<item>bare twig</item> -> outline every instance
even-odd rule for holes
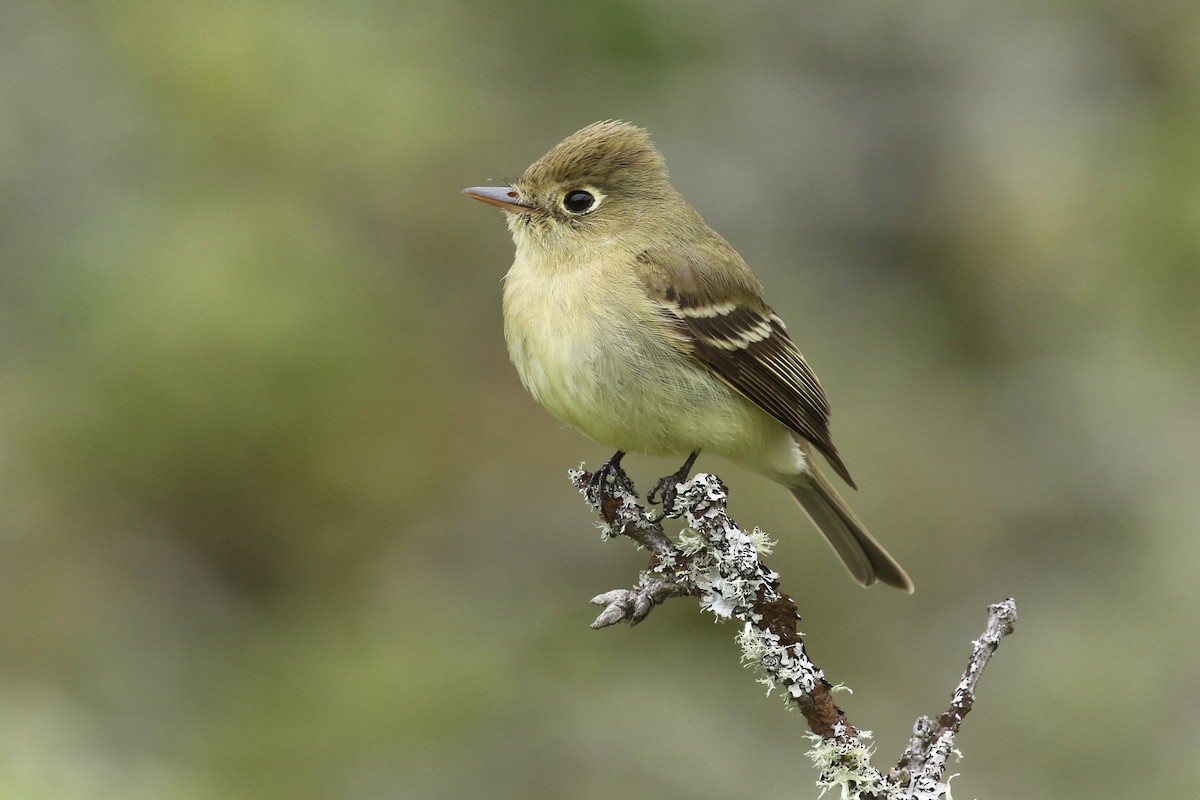
[[[928,800],[949,796],[943,777],[956,732],[973,704],[976,682],[1002,637],[1010,633],[1017,614],[1011,598],[991,607],[988,628],[978,641],[949,708],[936,722],[924,716],[914,725],[914,736],[897,766],[885,775],[871,764],[872,749],[863,742],[871,733],[858,731],[832,699],[833,687],[809,657],[796,625],[800,618],[793,600],[779,590],[779,576],[761,561],[760,554],[769,553],[771,543],[761,531],[743,532],[726,513],[727,489],[716,476],[702,472],[679,486],[673,516],[682,516],[687,525],[676,544],[643,505],[627,476],[618,467],[611,479],[602,485],[583,469],[570,470],[571,480],[601,516],[605,537],[626,535],[651,552],[651,561],[632,588],[612,590],[593,598],[592,603],[606,607],[591,625],[596,629],[625,621],[632,625],[645,619],[654,606],[673,596],[698,595],[701,607],[723,619],[736,618],[744,624],[738,636],[744,662],[759,669],[766,686],[781,689],[801,709],[816,742],[810,754],[820,771],[819,787],[839,789],[844,798],[876,798]]]

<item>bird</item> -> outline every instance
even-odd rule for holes
[[[852,488],[858,489],[829,435],[830,408],[825,392],[778,315],[764,302],[763,286],[740,255],[670,183],[665,159],[645,129],[621,120],[604,120],[584,127],[557,144],[508,185],[467,187],[466,196],[503,209],[515,246],[515,258],[503,281],[504,332],[509,354],[524,387],[556,418],[616,452],[604,469],[617,468],[626,452],[687,457],[682,469],[658,482],[649,499],[661,496],[665,507],[701,452],[715,454],[786,487],[858,582],[868,587],[878,581],[911,593],[914,585],[906,572],[865,528],[818,466],[816,453]]]

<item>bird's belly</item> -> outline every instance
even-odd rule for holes
[[[621,314],[564,296],[535,308],[515,296],[521,287],[506,286],[506,333],[510,354],[524,385],[553,415],[597,441],[617,449],[665,456],[705,449],[741,461],[740,454],[755,452],[765,440],[778,436],[780,425],[697,363],[673,348],[656,319],[638,319],[625,308]]]

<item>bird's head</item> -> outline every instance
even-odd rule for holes
[[[622,121],[601,121],[588,126],[566,138],[525,170],[521,177],[507,186],[465,188],[464,194],[503,209],[518,248],[526,247],[535,253],[548,249],[573,252],[602,244],[610,246],[672,224],[671,217],[679,214],[679,205],[691,210],[669,183],[665,161],[644,129]],[[629,242],[634,246],[647,246],[652,243]]]

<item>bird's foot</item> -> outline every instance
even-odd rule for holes
[[[625,491],[636,496],[636,491],[632,483],[620,465],[621,460],[626,453],[618,450],[613,456],[592,474],[588,482],[589,492],[594,497],[597,504],[602,506],[605,499],[615,496],[614,491]]]
[[[698,450],[691,453],[680,469],[673,473],[659,479],[647,495],[647,500],[652,504],[661,503],[663,509],[661,519],[678,516],[675,504],[678,493],[678,486],[688,478],[695,461],[698,456]]]

